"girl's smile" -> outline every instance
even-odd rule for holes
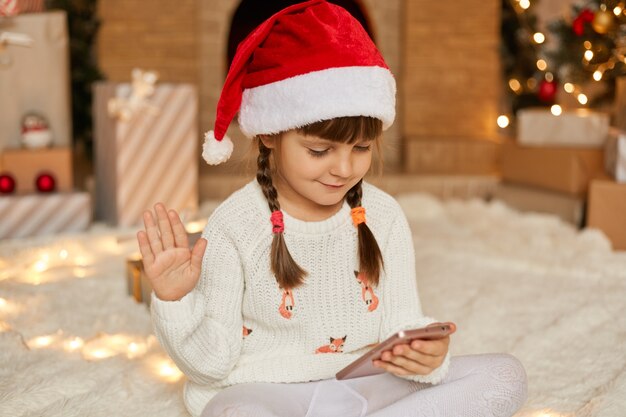
[[[337,190],[341,189],[345,187],[345,184],[340,184],[336,185],[320,183],[323,185],[324,185],[329,188],[333,190]]]

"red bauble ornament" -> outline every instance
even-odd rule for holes
[[[554,81],[550,81],[544,80],[539,84],[538,97],[542,102],[550,103],[554,102],[557,90],[557,83]]]
[[[55,190],[56,185],[54,177],[49,173],[40,173],[36,179],[36,188],[41,192],[51,192]]]
[[[14,192],[16,184],[15,180],[10,174],[6,173],[2,173],[1,175],[0,173],[0,194],[9,194]]]
[[[594,12],[589,9],[583,9],[580,13],[574,20],[572,24],[572,28],[576,35],[581,36],[584,34],[585,23],[589,23],[593,22],[595,16]]]

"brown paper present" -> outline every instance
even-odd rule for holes
[[[608,139],[605,146],[605,169],[608,174],[618,182],[626,182],[626,131],[615,129],[611,129]]]
[[[89,194],[85,192],[75,192],[71,193],[34,194],[22,195],[12,195],[0,197],[0,238],[17,238],[47,235],[64,232],[78,232],[86,230],[91,222],[92,214],[91,203]]]
[[[140,254],[133,254],[126,259],[126,269],[127,289],[128,295],[132,296],[137,302],[146,304],[146,306],[150,307],[152,288],[150,282],[145,273],[144,270],[142,258]]]
[[[12,175],[16,182],[16,194],[23,194],[37,192],[36,181],[38,174],[45,172],[49,173],[54,177],[56,186],[55,191],[62,192],[69,192],[73,191],[72,157],[72,150],[68,147],[29,149],[24,148],[20,149],[6,149],[0,153],[0,164],[1,170],[7,172]]]
[[[197,120],[197,94],[194,86],[186,84],[161,84],[156,86],[155,91],[144,107],[139,107],[129,120],[121,120],[109,114],[108,105],[111,98],[119,97],[119,91],[129,89],[128,84],[102,82],[96,84],[94,108],[96,168],[96,216],[110,224],[122,226],[133,226],[142,224],[142,211],[152,208],[156,202],[162,202],[168,207],[183,213],[194,213],[198,206],[198,162],[199,144]]]
[[[506,141],[502,149],[501,160],[501,172],[504,180],[522,185],[533,186],[583,197],[587,193],[589,182],[603,172],[603,150],[594,148],[550,147],[529,147],[521,146],[512,141]]]
[[[45,4],[44,0],[10,0],[8,1],[0,1],[0,16],[14,16],[19,14],[28,13],[34,13],[41,12],[45,10]]]
[[[588,200],[588,206],[587,227],[596,228],[602,230],[608,237],[611,241],[615,250],[626,250],[626,184],[622,183],[617,183],[610,180],[595,180],[591,182]]]
[[[0,20],[0,32],[8,32],[26,35],[32,39],[32,46],[28,47],[12,45],[7,45],[2,54],[5,61],[9,59],[10,65],[0,68],[0,151],[6,148],[21,148],[21,121],[24,115],[31,112],[37,112],[44,116],[48,122],[53,138],[53,146],[70,146],[72,138],[71,123],[70,74],[68,49],[69,45],[65,11],[51,11],[53,12],[25,14]]]
[[[572,224],[578,227],[582,226],[585,201],[583,198],[534,187],[521,186],[507,183],[502,183],[497,186],[493,192],[492,198],[502,201],[507,205],[520,211],[527,212],[542,213],[556,215],[564,221]]]

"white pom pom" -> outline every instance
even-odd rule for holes
[[[203,151],[202,156],[207,163],[211,165],[217,165],[226,161],[230,158],[233,150],[233,143],[228,136],[224,136],[220,142],[214,137],[214,131],[210,130],[205,135],[205,140],[203,146]]]

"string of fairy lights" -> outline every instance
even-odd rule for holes
[[[83,360],[89,362],[101,361],[109,358],[121,356],[133,361],[139,361],[138,365],[160,380],[169,383],[177,383],[182,377],[182,373],[160,347],[153,334],[145,335],[100,332],[88,337],[82,337],[59,328],[51,333],[29,336],[27,332],[13,326],[11,322],[28,312],[29,306],[13,297],[2,296],[0,300],[0,333],[13,333],[21,340],[24,347],[31,352],[44,349],[62,351],[69,355],[77,355]],[[0,281],[9,280],[25,285],[41,286],[66,280],[83,279],[101,279],[104,265],[110,265],[112,257],[121,260],[127,251],[115,237],[109,237],[90,239],[88,247],[70,242],[61,242],[35,249],[27,255],[15,257],[11,259],[0,259]],[[120,293],[120,298],[128,295]]]
[[[574,35],[569,38],[581,42],[580,54],[575,61],[585,73],[589,74],[589,79],[583,80],[575,79],[548,58],[556,51],[549,51],[546,45],[549,35],[533,28],[529,21],[529,10],[534,4],[529,0],[508,0],[517,17],[522,37],[527,42],[527,46],[533,49],[536,57],[536,74],[524,80],[514,76],[508,79],[508,87],[512,93],[519,95],[529,91],[536,91],[539,87],[539,94],[554,96],[559,88],[573,96],[579,105],[588,106],[589,98],[585,91],[588,82],[599,82],[605,79],[605,74],[620,65],[622,69],[626,62],[626,3],[622,0],[589,0],[576,5],[577,13],[569,20],[563,19],[561,29],[571,30]],[[498,127],[507,128],[511,121],[511,114],[500,114],[497,120]],[[560,104],[554,103],[549,110],[557,117],[563,110]],[[611,47],[608,52],[606,46],[597,41],[604,38],[611,42]],[[558,76],[561,85],[557,86],[555,80]]]

